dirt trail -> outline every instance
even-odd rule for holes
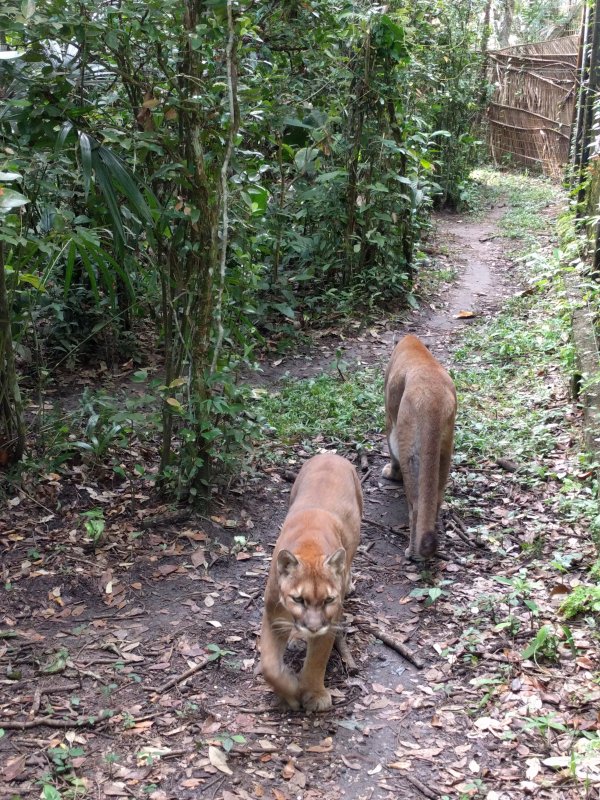
[[[335,706],[331,713],[313,716],[281,711],[264,683],[253,675],[263,592],[270,551],[285,513],[290,486],[279,468],[258,477],[210,519],[195,519],[145,532],[142,547],[132,543],[96,558],[90,552],[75,556],[68,571],[58,555],[6,595],[5,617],[19,634],[0,647],[0,655],[24,680],[2,681],[4,716],[12,704],[24,708],[32,719],[53,714],[73,720],[71,738],[34,726],[30,737],[9,727],[0,743],[0,759],[9,765],[0,775],[0,796],[39,797],[42,775],[49,772],[48,747],[80,747],[84,754],[64,756],[71,769],[55,772],[56,782],[77,774],[85,780],[90,797],[148,797],[158,800],[284,798],[370,800],[473,796],[477,781],[492,779],[505,784],[489,800],[515,800],[524,796],[521,786],[513,793],[515,744],[473,724],[469,709],[473,692],[468,671],[456,660],[439,657],[443,649],[456,642],[463,625],[454,623],[454,599],[440,600],[431,613],[410,592],[423,584],[419,570],[404,560],[407,516],[401,488],[380,479],[385,447],[383,439],[364,476],[365,514],[362,546],[355,563],[358,588],[347,604],[350,648],[360,667],[358,675],[348,676],[337,653],[332,656],[327,681],[333,689]],[[396,333],[417,332],[447,364],[455,333],[470,321],[455,318],[460,310],[490,315],[506,297],[511,266],[496,228],[503,209],[494,209],[483,223],[449,215],[439,218],[436,240],[460,276],[433,305],[411,315],[401,332],[390,328],[341,344],[347,363],[384,363]],[[492,554],[470,547],[452,526],[448,527],[436,576],[456,580],[466,595],[485,582],[494,568]],[[292,367],[295,375],[318,373],[339,343],[332,342],[330,352],[289,357],[265,370],[263,380],[275,381]],[[419,654],[426,664],[421,672],[355,623],[358,616],[371,619]],[[207,641],[219,646],[222,655],[185,682],[166,689],[161,685],[204,657]],[[75,728],[80,708],[87,718],[107,707],[118,715],[92,728]],[[232,533],[246,538],[234,561],[228,551]],[[42,654],[64,651],[62,669]],[[46,662],[47,677],[35,683],[39,661]],[[27,542],[30,535],[14,527],[14,534]],[[109,607],[100,600],[108,591],[113,599]]]

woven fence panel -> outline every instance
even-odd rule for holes
[[[508,156],[518,163],[543,170],[547,174],[558,176],[569,159],[570,131],[575,100],[575,95],[578,37],[574,35],[542,42],[532,43],[490,52],[488,63],[491,82],[495,85],[494,95],[487,111],[488,141],[493,159],[498,163]]]

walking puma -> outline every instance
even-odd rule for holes
[[[291,492],[289,509],[274,551],[266,588],[260,645],[261,649],[261,670],[264,677],[291,708],[296,709],[302,706],[308,711],[320,711],[331,707],[331,695],[324,685],[325,671],[334,642],[340,631],[344,598],[351,585],[351,564],[359,543],[362,511],[362,490],[354,467],[349,461],[335,454],[320,454],[307,461],[300,471]],[[298,676],[284,665],[283,657],[287,642],[292,634],[307,641],[307,650],[303,667]]]
[[[456,411],[456,394],[454,385],[448,373],[416,336],[407,334],[395,347],[386,371],[385,382],[386,429],[391,461],[384,468],[382,474],[385,478],[403,481],[408,505],[410,533],[410,543],[405,556],[414,560],[428,559],[435,554],[437,547],[436,526],[450,467],[453,446],[454,426]]]

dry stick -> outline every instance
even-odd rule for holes
[[[35,717],[21,722],[10,720],[4,721],[0,719],[0,728],[19,730],[24,730],[39,726],[61,729],[92,727],[110,722],[114,718],[115,714],[103,714],[97,717],[83,717],[73,720],[67,720],[55,719],[51,717]],[[154,712],[129,720],[133,725],[157,717],[161,712]]]
[[[455,533],[466,543],[470,545],[473,545],[484,550],[487,546],[476,537],[470,537],[462,520],[452,512],[449,512],[448,518]]]
[[[73,720],[61,720],[48,717],[35,717],[26,721],[0,720],[0,728],[16,730],[25,730],[40,726],[63,729],[73,728],[92,727],[108,720],[111,716],[101,716],[97,718],[81,718]]]
[[[214,656],[210,656],[187,670],[183,673],[169,680],[159,687],[148,687],[150,691],[155,691],[161,694],[195,674],[205,667],[211,662],[215,660]]]
[[[360,483],[363,485],[370,476],[372,472],[372,468],[368,468],[366,472],[360,477]]]
[[[430,800],[436,800],[440,796],[438,792],[431,789],[425,785],[417,778],[409,774],[403,774],[403,777],[417,789],[426,797]]]
[[[345,633],[340,633],[336,636],[335,643],[335,647],[338,652],[350,675],[356,675],[358,672],[358,667],[349,649],[346,638]]]
[[[367,622],[360,621],[356,621],[356,624],[373,635],[388,647],[396,651],[404,658],[410,662],[418,669],[422,669],[424,664],[421,660],[412,650],[402,643],[380,630],[377,626]]]
[[[375,526],[387,531],[391,531],[391,526],[385,524],[367,517],[363,517],[363,522],[367,524]]]

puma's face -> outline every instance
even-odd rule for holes
[[[304,638],[312,638],[336,631],[342,611],[343,595],[343,579],[342,570],[345,565],[345,552],[342,548],[319,565],[305,563],[288,551],[283,551],[279,554],[278,566],[280,589],[280,602],[291,615],[294,629]]]

